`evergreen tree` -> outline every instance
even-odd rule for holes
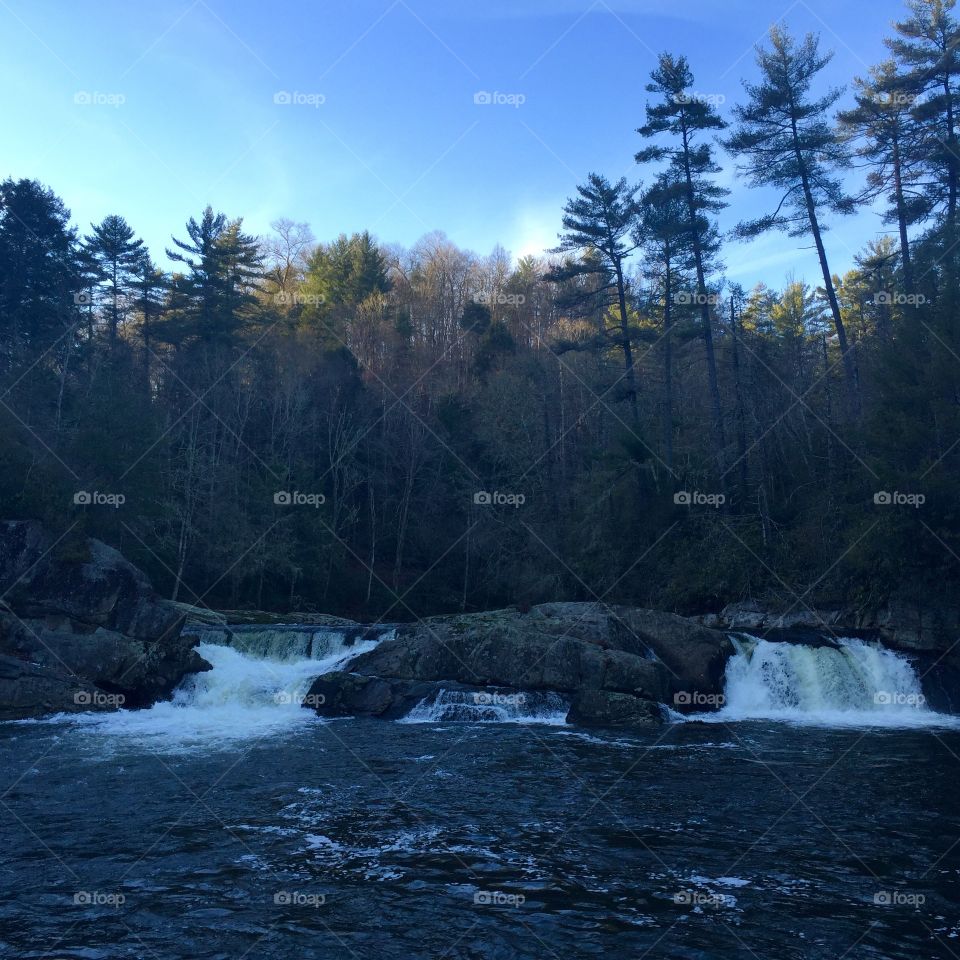
[[[742,158],[742,169],[752,185],[776,187],[783,194],[775,211],[757,220],[740,224],[738,234],[747,239],[772,229],[784,230],[791,236],[811,235],[815,245],[842,358],[850,402],[855,411],[859,409],[858,378],[855,357],[845,329],[823,241],[823,212],[851,213],[854,207],[835,172],[849,166],[849,154],[826,118],[843,91],[835,88],[814,99],[809,92],[816,75],[832,60],[832,53],[820,54],[818,37],[809,33],[799,45],[780,25],[770,29],[770,48],[757,48],[757,63],[762,74],[759,84],[743,83],[750,102],[734,108],[738,126],[726,141],[727,148]]]
[[[370,297],[388,292],[391,286],[385,257],[370,234],[366,232],[348,237],[342,234],[332,243],[318,246],[309,259],[306,274],[298,296],[302,309],[300,315],[302,325],[317,332],[329,349],[338,349],[347,343],[348,336],[346,328],[361,304]]]
[[[647,262],[655,266],[662,304],[662,336],[664,407],[663,428],[664,461],[669,471],[673,469],[674,400],[673,395],[673,318],[674,299],[678,290],[682,289],[691,272],[695,270],[695,260],[689,240],[690,236],[688,220],[689,207],[685,193],[685,183],[665,174],[641,196],[641,227],[637,239],[641,242]]]
[[[578,196],[567,201],[562,222],[565,232],[560,237],[559,252],[574,252],[595,251],[597,258],[583,257],[566,261],[564,265],[551,271],[550,279],[557,282],[588,276],[602,278],[592,294],[613,305],[617,315],[618,333],[612,338],[622,351],[624,360],[624,378],[633,421],[638,425],[637,379],[632,347],[633,333],[627,306],[627,294],[624,261],[637,247],[636,233],[639,211],[635,195],[638,188],[629,186],[623,177],[614,185],[601,175],[591,173],[586,183],[577,187]],[[608,337],[605,328],[600,334]]]
[[[925,218],[930,206],[920,187],[921,162],[923,155],[921,130],[912,116],[913,97],[909,80],[898,73],[891,59],[872,69],[868,79],[855,78],[856,107],[838,114],[842,132],[856,144],[858,156],[869,169],[865,200],[884,195],[890,205],[884,215],[884,223],[896,223],[899,236],[905,289],[912,293],[914,286],[908,227]]]
[[[707,274],[714,266],[713,260],[719,249],[719,240],[713,216],[725,206],[724,198],[728,192],[711,181],[711,177],[721,170],[712,157],[712,144],[698,140],[706,133],[722,130],[726,125],[707,98],[691,92],[694,80],[686,58],[663,53],[645,89],[662,97],[660,102],[646,105],[646,123],[636,131],[645,139],[667,136],[667,142],[653,143],[636,154],[637,163],[670,160],[670,178],[681,186],[686,208],[685,215],[688,242],[693,256],[702,327],[701,333],[705,347],[714,436],[714,452],[721,471],[724,457],[725,435],[711,320],[712,297],[707,288]]]
[[[96,263],[101,281],[107,288],[107,314],[109,322],[109,338],[112,349],[116,346],[119,326],[126,313],[127,302],[136,272],[145,254],[144,241],[135,238],[134,233],[123,217],[116,215],[109,215],[98,225],[92,225],[93,233],[85,238],[86,248],[92,260]]]
[[[7,367],[27,359],[36,360],[75,326],[78,319],[78,306],[83,304],[84,281],[79,262],[75,229],[69,226],[70,213],[56,194],[36,181],[24,179],[16,181],[8,178],[0,184],[0,364]]]
[[[240,220],[229,222],[224,214],[216,214],[209,205],[198,223],[193,217],[186,224],[188,240],[173,239],[176,249],[167,249],[169,259],[186,265],[187,273],[174,275],[169,310],[157,332],[160,339],[178,345],[193,341],[230,346],[236,343],[257,307],[256,293],[262,273],[262,259],[256,240],[242,232]]]
[[[944,210],[948,253],[952,259],[957,217],[958,193],[960,189],[960,147],[957,130],[960,89],[960,26],[953,15],[955,0],[908,0],[911,16],[893,25],[898,35],[886,42],[901,68],[907,86],[916,96],[913,107],[913,116],[925,130],[923,153],[926,162],[937,175],[927,188],[927,200],[931,207]]]

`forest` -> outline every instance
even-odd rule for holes
[[[394,622],[439,613],[566,599],[618,601],[699,614],[748,597],[788,610],[801,604],[934,602],[960,587],[960,322],[957,250],[960,177],[960,28],[950,1],[915,0],[889,31],[888,58],[844,89],[824,89],[821,72],[832,56],[818,37],[771,29],[734,104],[700,91],[687,58],[667,53],[624,100],[636,133],[636,177],[614,181],[598,172],[571,186],[556,249],[516,261],[500,247],[487,257],[461,249],[437,231],[407,249],[323,225],[324,241],[296,217],[276,220],[268,237],[251,236],[237,211],[206,210],[173,231],[165,272],[119,212],[86,229],[72,224],[66,199],[36,180],[7,178],[0,186],[0,516],[43,519],[67,552],[91,534],[118,548],[173,599],[210,607],[313,611]],[[782,289],[733,283],[724,272],[744,255],[742,241],[780,230],[817,254],[822,274],[814,284],[788,277]],[[721,233],[716,222],[728,199],[717,179],[724,157],[772,203],[766,215]],[[830,225],[866,205],[878,225],[847,272],[833,272]]]

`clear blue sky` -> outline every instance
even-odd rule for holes
[[[351,0],[347,3],[245,0],[1,0],[5,175],[37,177],[61,194],[83,231],[110,212],[124,215],[161,262],[170,234],[209,203],[261,234],[280,215],[309,222],[319,239],[368,228],[383,241],[409,245],[426,232],[441,228],[457,243],[485,255],[499,242],[516,255],[554,246],[563,202],[590,170],[637,179],[643,174],[631,159],[641,143],[634,129],[643,121],[644,85],[657,53],[666,49],[688,55],[699,92],[724,97],[723,113],[742,95],[740,79],[756,77],[752,48],[776,18],[795,31],[818,30],[836,54],[826,80],[845,84],[885,55],[881,40],[904,9],[899,0],[774,2],[698,0]],[[725,252],[729,276],[749,286],[759,279],[779,286],[788,272],[817,281],[813,254],[785,235],[771,235],[748,246],[731,244]],[[845,270],[865,242],[883,231],[878,217],[866,211],[835,226],[826,237],[835,270]],[[723,154],[723,181],[734,189],[723,227],[762,210],[771,198],[736,181],[731,159]],[[474,104],[479,91],[522,96],[523,103]],[[274,102],[284,92],[293,103]]]

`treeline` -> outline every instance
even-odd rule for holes
[[[365,233],[318,244],[306,224],[281,219],[265,239],[209,208],[171,243],[172,274],[160,270],[123,216],[110,216],[81,237],[61,199],[34,180],[0,184],[0,495],[4,517],[39,516],[65,534],[58,550],[91,533],[119,546],[171,597],[212,606],[319,610],[386,619],[551,599],[606,599],[701,611],[750,596],[790,608],[801,603],[947,597],[958,585],[957,487],[960,452],[960,325],[958,316],[957,207],[960,184],[960,33],[951,2],[915,0],[889,42],[891,58],[860,79],[840,112],[841,90],[814,94],[828,58],[813,35],[799,40],[775,27],[729,121],[719,115],[720,96],[699,92],[686,58],[664,54],[651,75],[636,153],[644,186],[591,175],[565,207],[560,247],[540,258],[477,257],[433,233],[409,249],[384,246]],[[784,229],[818,254],[823,283],[747,290],[725,278],[722,256],[740,257],[736,240]],[[731,152],[749,183],[774,189],[770,213],[722,237],[716,224],[727,194],[716,182],[718,150]],[[843,277],[830,271],[830,220],[870,203],[892,232],[867,244]]]

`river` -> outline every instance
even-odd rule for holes
[[[727,702],[719,713],[639,732],[589,731],[566,725],[557,700],[537,701],[526,714],[513,703],[494,701],[475,714],[453,700],[420,706],[405,722],[318,719],[299,705],[311,677],[354,654],[329,643],[319,652],[203,644],[215,670],[187,681],[172,701],[146,711],[83,715],[0,725],[1,957],[91,960],[114,958],[527,958],[612,957],[926,960],[960,956],[960,728],[917,703],[917,682],[906,660],[852,640],[846,650],[795,648],[744,639],[727,672]]]

